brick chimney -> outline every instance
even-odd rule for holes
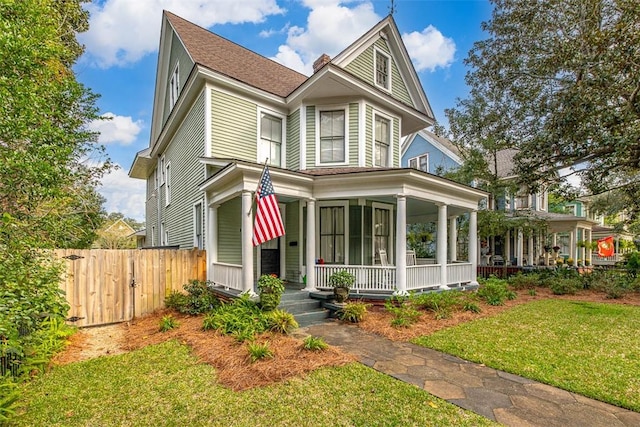
[[[326,54],[322,54],[313,64],[313,72],[315,73],[320,70],[323,66],[331,61],[331,58]]]

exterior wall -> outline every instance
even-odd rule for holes
[[[159,230],[158,221],[158,190],[156,187],[156,180],[152,171],[151,176],[147,178],[147,199],[145,205],[145,222],[146,226],[145,247],[159,244],[158,235]]]
[[[300,110],[297,110],[288,116],[287,120],[286,153],[286,164],[288,169],[295,170],[300,170],[300,164]]]
[[[369,167],[373,166],[373,109],[370,105],[366,105],[365,110],[365,166]]]
[[[204,156],[204,93],[201,93],[165,151],[163,155],[165,159],[164,165],[170,164],[170,170],[171,178],[170,183],[171,197],[170,204],[166,207],[166,183],[162,184],[158,192],[161,200],[160,207],[160,220],[165,223],[165,227],[169,235],[168,245],[178,245],[182,248],[193,248],[194,239],[193,204],[203,200],[203,195],[197,190],[197,186],[204,178],[204,166],[195,159]],[[156,243],[160,244],[161,240]]]
[[[413,142],[402,157],[401,167],[408,167],[409,159],[428,153],[429,155],[429,172],[434,173],[439,167],[446,171],[459,167],[460,165],[437,148],[430,142],[426,140],[420,135],[416,135]]]
[[[180,93],[194,65],[175,32],[172,37],[171,48],[169,60],[169,67],[167,72],[168,78],[165,84],[165,94],[162,123],[164,125],[171,112],[169,94],[170,93],[169,86],[172,75],[176,65],[179,61],[179,79]]]
[[[348,109],[348,121],[349,130],[348,128],[349,148],[349,166],[356,167],[359,165],[359,143],[358,145],[359,137],[359,103],[350,103]]]
[[[223,204],[218,208],[218,240],[217,244],[218,254],[218,261],[223,263],[238,264],[242,264],[242,248],[241,244],[242,240],[241,229],[242,223],[241,202],[241,198],[235,198]]]
[[[391,95],[395,98],[411,106],[415,106],[410,97],[409,93],[396,64],[395,59],[391,54],[386,42],[382,39],[378,39],[374,44],[368,48],[346,66],[345,69],[370,84],[374,86],[374,46],[387,54],[391,57]]]
[[[401,149],[400,136],[400,129],[399,131],[400,123],[397,118],[393,118],[393,132],[392,136],[393,152],[392,167],[400,167],[400,153]]]
[[[211,152],[213,157],[234,158],[255,162],[257,158],[257,105],[245,99],[212,89],[211,94],[211,136]]]
[[[301,235],[299,227],[299,208],[300,202],[297,201],[287,204],[286,209],[285,232],[285,279],[296,283],[300,280],[299,267],[300,255],[299,250],[302,246],[304,237]],[[295,242],[295,246],[291,244]]]

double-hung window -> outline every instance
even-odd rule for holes
[[[260,161],[264,161],[264,158],[269,157],[269,164],[276,166],[282,166],[282,143],[283,139],[282,124],[282,119],[269,114],[261,113],[260,124],[260,145],[259,152],[261,153],[261,157]]]
[[[388,90],[390,89],[390,58],[385,54],[379,50],[375,50],[375,81],[376,85],[385,89]]]
[[[374,166],[390,167],[389,158],[390,160],[390,143],[391,137],[390,120],[377,115],[375,117],[375,153]]]
[[[375,256],[379,258],[379,252],[381,249],[389,252],[390,248],[389,246],[391,239],[391,210],[383,207],[374,207],[373,212],[373,220],[374,252]]]
[[[319,116],[320,121],[319,140],[320,150],[319,148],[320,163],[343,163],[346,161],[345,153],[346,149],[345,128],[345,110],[335,110],[331,111],[320,111]]]
[[[326,263],[343,264],[345,261],[345,206],[329,206],[320,208],[320,253]]]

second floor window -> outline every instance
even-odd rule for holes
[[[390,156],[390,120],[377,116],[375,117],[375,154],[374,165],[386,167],[390,166],[389,158]]]
[[[345,162],[345,110],[338,110],[336,111],[320,111],[320,163],[340,163]]]
[[[263,157],[260,161],[264,161],[264,157],[268,157],[270,165],[278,166],[282,166],[281,158],[282,156],[282,119],[277,117],[266,114],[261,114],[260,133],[261,143],[260,152]]]

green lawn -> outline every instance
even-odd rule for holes
[[[456,355],[462,358],[549,384],[590,397],[640,412],[640,307],[559,300],[542,300],[512,308],[494,317],[486,318],[440,331],[432,335],[414,340],[418,344]]]
[[[119,356],[105,357],[58,367],[24,387],[25,413],[14,425],[35,426],[202,426],[407,426],[475,426],[496,425],[488,420],[436,398],[414,386],[403,383],[357,363],[338,368],[326,368],[315,371],[305,379],[295,379],[282,384],[236,393],[216,383],[214,367],[197,362],[186,346],[171,341]]]

